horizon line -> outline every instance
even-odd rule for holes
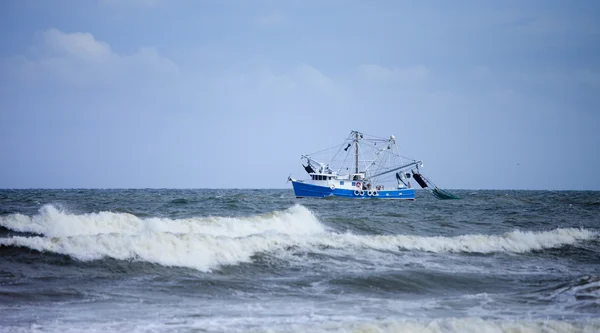
[[[221,188],[201,187],[196,188],[190,187],[109,187],[33,187],[11,188],[0,187],[0,191],[9,190],[288,190],[293,191],[293,188],[266,188],[238,187],[225,187]],[[599,192],[600,189],[537,189],[515,188],[443,188],[447,190],[474,191],[582,191]],[[415,190],[427,190],[429,189],[417,188],[412,188]]]

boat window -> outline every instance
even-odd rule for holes
[[[339,183],[340,185],[344,185],[344,181],[340,181]]]
[[[320,175],[318,176],[318,180],[323,180],[322,177],[324,176]]]

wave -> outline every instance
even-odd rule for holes
[[[0,217],[0,226],[16,231],[31,233],[53,237],[61,237],[91,235],[114,234],[138,235],[143,233],[164,232],[179,234],[200,234],[216,236],[241,237],[259,233],[270,232],[292,234],[304,234],[324,231],[324,227],[310,211],[302,206],[297,205],[283,211],[277,211],[267,214],[241,218],[227,217],[205,217],[184,219],[152,218],[141,218],[128,213],[103,212],[75,215],[51,205],[46,205],[39,209],[39,214],[31,217],[20,214],[16,214]]]
[[[170,201],[170,203],[175,204],[187,204],[190,202],[187,199],[183,198],[176,198],[178,199],[174,199]]]
[[[479,234],[450,237],[437,236],[429,237],[414,236],[408,235],[359,237],[361,236],[348,235],[346,240],[361,247],[366,245],[376,249],[387,250],[392,250],[396,247],[407,250],[417,250],[429,252],[457,252],[484,253],[504,252],[521,253],[572,244],[582,240],[588,240],[596,237],[597,233],[586,229],[568,228],[559,228],[547,231],[524,231],[516,230],[500,235],[485,235]]]
[[[325,228],[309,210],[298,205],[285,210],[243,218],[221,217],[209,217],[173,220],[164,218],[149,218],[141,219],[131,214],[106,212],[76,215],[64,211],[50,205],[40,208],[40,214],[31,217],[20,214],[14,214],[0,218],[0,226],[15,231],[37,234],[41,236],[14,236],[0,239],[0,245],[25,247],[42,252],[46,251],[67,255],[79,260],[86,261],[108,258],[123,260],[139,260],[169,266],[177,266],[194,268],[203,271],[210,271],[218,266],[248,262],[255,253],[280,250],[294,245],[293,236],[299,236],[325,232]]]
[[[270,253],[285,260],[290,258],[290,254],[310,252],[354,256],[360,254],[375,255],[379,252],[422,251],[437,253],[453,252],[484,253],[504,252],[519,253],[570,245],[597,237],[597,233],[586,229],[562,228],[539,232],[515,230],[501,235],[465,235],[453,237],[428,237],[409,235],[360,235],[349,233],[338,233],[325,227],[309,209],[297,205],[285,210],[243,218],[223,217],[208,217],[185,219],[147,218],[142,219],[130,214],[106,212],[78,215],[59,210],[53,206],[44,206],[38,215],[31,217],[15,214],[0,218],[0,226],[16,231],[32,233],[40,236],[16,236],[0,238],[0,245],[25,247],[42,252],[47,251],[67,255],[82,261],[94,260],[108,257],[121,260],[139,260],[167,266],[189,267],[203,271],[210,271],[222,265],[232,265],[252,261],[253,256],[262,253]]]
[[[544,296],[541,297],[542,300],[557,300],[561,301],[568,300],[581,300],[592,301],[594,305],[600,305],[596,303],[600,298],[600,276],[583,276],[577,280],[556,286],[550,289],[540,291]]]

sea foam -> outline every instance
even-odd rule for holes
[[[67,255],[79,260],[85,261],[107,258],[144,261],[162,265],[188,267],[204,271],[210,271],[222,265],[233,265],[251,261],[253,256],[260,253],[269,253],[284,260],[294,251],[326,253],[331,250],[353,256],[371,249],[370,254],[376,255],[377,251],[424,251],[433,253],[456,252],[479,253],[507,252],[520,253],[558,247],[597,237],[597,233],[591,230],[572,228],[561,228],[544,231],[513,231],[500,235],[473,234],[451,237],[439,236],[431,237],[407,235],[360,235],[349,233],[339,233],[325,227],[310,210],[299,204],[285,210],[247,217],[204,217],[185,219],[147,218],[142,219],[130,214],[106,212],[87,214],[72,214],[50,206],[44,206],[37,215],[31,217],[19,214],[8,215],[0,218],[0,225],[15,231],[34,233],[39,236],[13,236],[0,239],[0,245],[25,247],[39,251],[47,251]]]
[[[197,331],[218,332],[279,332],[302,333],[306,332],[325,333],[475,333],[487,332],[492,333],[551,333],[555,332],[576,333],[591,333],[600,331],[600,321],[595,319],[576,322],[557,320],[490,320],[477,317],[432,319],[426,320],[400,319],[362,320],[348,322],[348,319],[331,321],[324,320],[319,316],[296,317],[283,324],[272,318],[266,318],[259,319],[243,317],[233,322],[224,323],[220,320],[210,318],[194,320],[179,320],[172,322],[130,320],[126,322],[92,323],[63,323],[59,321],[51,324],[34,324],[31,328],[15,327],[0,327],[0,332],[29,332],[33,331],[56,332],[75,332],[86,331],[103,332],[107,331],[116,332],[193,332]],[[317,318],[320,323],[313,323]]]
[[[215,236],[242,237],[254,234],[268,232],[295,234],[307,234],[324,231],[323,225],[319,222],[312,212],[300,205],[293,206],[286,210],[271,213],[240,218],[228,217],[201,217],[185,219],[151,218],[139,218],[132,214],[124,213],[103,212],[83,214],[73,214],[51,205],[46,205],[40,208],[39,214],[30,217],[22,214],[16,214],[0,217],[0,225],[11,230],[22,232],[26,232],[55,237],[109,234],[115,234],[138,235],[142,233],[163,232],[182,234],[203,234]]]

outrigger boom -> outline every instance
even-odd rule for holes
[[[381,176],[399,170],[408,168],[412,166],[417,166],[422,165],[422,161],[415,161],[390,170],[379,173],[371,176],[373,178]]]

